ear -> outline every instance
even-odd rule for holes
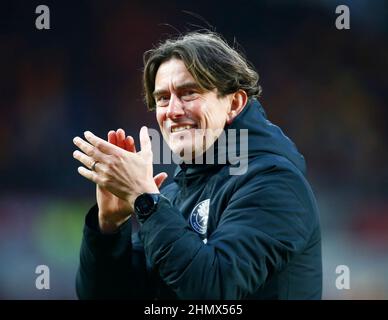
[[[233,121],[244,108],[246,106],[248,98],[247,94],[244,90],[240,89],[231,95],[231,108],[227,115],[227,120],[226,122],[229,126]]]

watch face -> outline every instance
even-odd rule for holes
[[[138,214],[145,216],[149,215],[152,213],[156,203],[153,197],[149,194],[146,193],[139,196],[138,197],[135,202],[135,208]]]

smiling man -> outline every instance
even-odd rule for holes
[[[87,131],[84,139],[77,137],[73,140],[79,149],[73,156],[85,166],[77,168],[79,173],[97,185],[97,203],[86,216],[77,281],[77,295],[83,299],[103,298],[196,299],[320,299],[322,288],[321,241],[318,211],[313,193],[305,177],[305,161],[293,143],[280,129],[269,121],[257,99],[260,93],[257,74],[242,56],[216,34],[210,33],[190,33],[164,42],[145,54],[144,83],[145,100],[149,109],[156,111],[156,119],[165,140],[173,152],[181,157],[183,162],[178,166],[172,183],[159,189],[166,177],[164,172],[153,177],[152,149],[146,127],[140,130],[140,151],[136,153],[133,137],[127,137],[122,129],[108,133],[108,142]],[[229,174],[233,164],[228,156],[230,150],[240,150],[247,148],[248,167],[240,175]],[[227,161],[202,162],[210,152],[218,155],[225,153]],[[233,129],[237,134],[232,138],[226,134],[226,148],[220,148],[218,143],[224,133]],[[248,131],[248,144],[242,144],[239,136]],[[133,229],[134,221],[140,226],[138,230]]]
[[[232,94],[219,97],[216,89],[209,90],[205,87],[201,87],[195,80],[186,67],[185,62],[175,57],[161,64],[155,76],[155,90],[153,94],[156,104],[156,117],[164,138],[167,142],[173,152],[181,155],[184,160],[189,161],[202,155],[217,139],[223,130],[226,124],[230,124],[235,116],[246,106],[247,96],[245,91],[239,90]]]

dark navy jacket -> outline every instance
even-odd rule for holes
[[[230,175],[231,163],[179,165],[173,182],[161,190],[164,197],[159,202],[157,210],[140,227],[139,232],[132,232],[132,225],[129,220],[114,235],[102,235],[98,230],[97,206],[93,207],[87,215],[80,255],[80,265],[77,276],[77,293],[80,299],[104,298],[201,299],[320,299],[322,290],[321,236],[318,211],[313,193],[305,177],[305,161],[293,143],[279,128],[267,120],[263,107],[253,98],[241,113],[227,129],[248,129],[248,164],[246,172],[241,175]],[[213,150],[216,156],[221,152],[215,143]]]

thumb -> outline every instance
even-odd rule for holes
[[[160,187],[167,178],[168,176],[166,172],[162,172],[160,173],[155,176],[154,177],[154,181],[159,189]]]
[[[143,126],[140,131],[140,146],[141,151],[151,151],[151,141],[149,136],[148,129],[146,126]]]

